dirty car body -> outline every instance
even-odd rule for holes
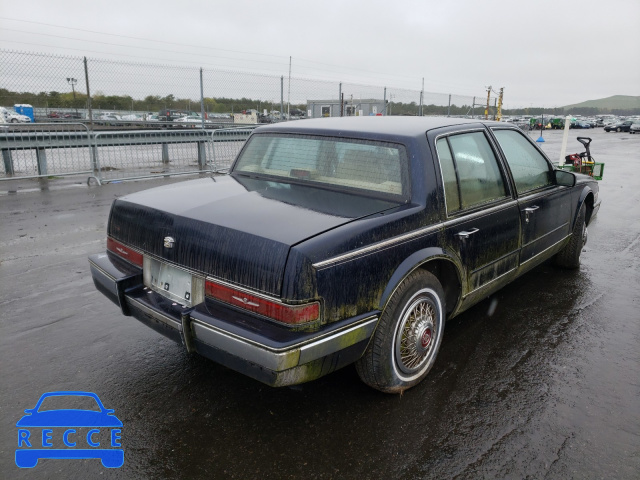
[[[184,345],[187,349],[275,387],[307,382],[354,362],[362,379],[372,387],[389,392],[401,391],[419,383],[433,365],[442,337],[445,322],[552,256],[562,265],[577,268],[588,224],[599,209],[598,184],[590,177],[556,170],[542,152],[519,129],[503,123],[448,119],[374,117],[306,120],[259,127],[244,145],[228,175],[199,179],[144,191],[114,200],[108,224],[107,252],[89,257],[94,284],[126,314]]]

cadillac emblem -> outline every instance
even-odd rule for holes
[[[169,236],[165,236],[167,237],[164,237],[164,247],[167,248],[173,248],[173,247],[175,243],[175,239]]]

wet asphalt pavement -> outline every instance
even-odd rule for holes
[[[600,129],[583,133],[594,138],[591,154],[606,164],[600,193],[602,208],[591,226],[579,271],[563,271],[546,263],[448,323],[437,363],[424,383],[400,396],[384,395],[363,385],[351,366],[311,383],[293,388],[272,389],[198,356],[189,356],[182,347],[124,315],[93,287],[86,256],[105,250],[106,223],[111,200],[126,193],[184,179],[157,180],[86,187],[85,179],[0,182],[0,420],[0,476],[7,478],[256,478],[403,478],[640,478],[640,135],[605,133]],[[34,469],[18,469],[13,461],[18,437],[16,422],[46,392],[61,390],[92,391],[123,421],[122,440],[126,461],[121,469],[105,469],[98,460],[41,460]],[[562,131],[545,132],[542,148],[557,161]],[[568,153],[582,151],[575,137],[584,132],[571,131]]]

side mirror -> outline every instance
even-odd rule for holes
[[[557,185],[572,187],[576,185],[576,178],[574,173],[568,171],[560,170],[554,170],[556,182]]]

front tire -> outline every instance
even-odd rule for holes
[[[360,378],[368,385],[385,393],[399,393],[420,383],[426,376],[434,364],[443,337],[446,308],[442,286],[434,275],[426,271],[416,270],[404,280],[393,294],[383,312],[373,337],[363,356],[355,365]]]
[[[569,243],[555,256],[555,263],[562,268],[575,269],[579,267],[580,263],[580,255],[584,246],[587,242],[586,209],[585,203],[583,203],[579,211]]]
[[[620,133],[621,132],[621,128],[619,126],[617,129],[616,127],[616,132]]]

